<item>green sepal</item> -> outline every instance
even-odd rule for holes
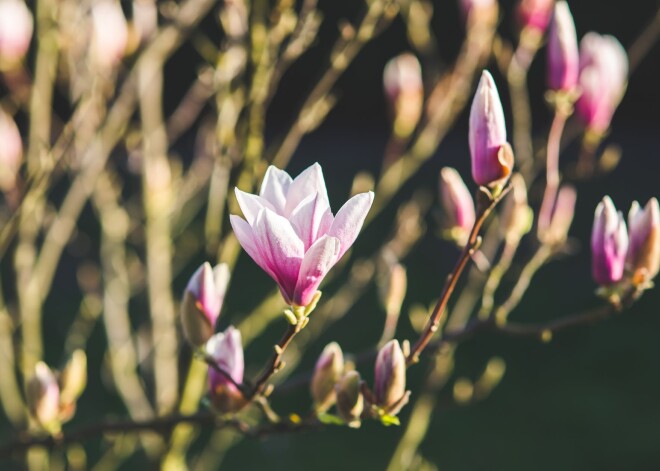
[[[380,418],[381,423],[385,426],[390,426],[394,425],[396,426],[400,426],[400,421],[398,417],[393,415],[385,414],[383,414]]]
[[[322,423],[328,425],[344,425],[347,423],[338,416],[324,412],[317,415],[318,420]]]

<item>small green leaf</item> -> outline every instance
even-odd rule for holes
[[[317,416],[319,421],[325,424],[332,425],[345,425],[345,421],[339,417],[335,415],[326,413],[321,413]]]
[[[389,415],[385,414],[380,417],[381,423],[385,426],[389,426],[394,425],[399,426],[400,424],[398,417],[391,415]]]

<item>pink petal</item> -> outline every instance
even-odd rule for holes
[[[243,219],[236,215],[230,215],[230,222],[237,238],[240,244],[248,254],[269,276],[277,281],[277,278],[268,261],[260,249],[254,232],[251,226]]]
[[[337,261],[341,245],[339,239],[326,235],[324,235],[315,242],[310,248],[305,255],[301,265],[297,283],[293,300],[295,304],[305,306],[310,303],[319,285],[327,273]]]
[[[337,259],[341,258],[354,242],[360,230],[368,212],[373,202],[374,194],[372,191],[356,195],[347,201],[338,212],[327,234],[338,238],[341,244],[340,251]]]
[[[278,214],[283,214],[286,201],[286,196],[290,187],[292,180],[288,173],[271,165],[267,170],[261,185],[259,196],[270,202]]]
[[[263,209],[259,213],[255,222],[254,232],[260,248],[268,264],[273,272],[283,294],[291,301],[304,253],[304,245],[297,235],[287,219],[268,209]]]
[[[303,241],[305,250],[306,250],[318,239],[319,235],[325,233],[333,221],[332,213],[328,205],[328,201],[322,197],[319,193],[306,197],[293,211],[289,219],[299,238]]]
[[[287,216],[306,198],[310,195],[318,193],[328,202],[327,190],[325,184],[321,168],[319,164],[315,163],[300,174],[295,178],[289,188],[286,199],[286,203],[283,215]]]
[[[259,212],[263,208],[267,208],[277,212],[271,203],[265,199],[259,196],[245,192],[235,187],[235,192],[239,206],[248,223],[252,226]]]

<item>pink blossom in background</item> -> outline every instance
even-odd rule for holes
[[[208,342],[206,346],[207,353],[222,372],[210,366],[208,373],[208,383],[211,400],[215,408],[222,412],[233,412],[245,405],[245,399],[241,391],[237,388],[236,384],[241,385],[243,381],[244,371],[244,356],[240,332],[231,325],[225,331],[214,335]],[[227,378],[227,373],[231,378]]]
[[[646,271],[645,276],[651,278],[655,276],[660,268],[660,207],[656,198],[651,198],[642,210],[637,201],[633,202],[628,217],[629,245],[626,263],[629,269],[633,271],[643,269]]]
[[[25,55],[29,47],[33,32],[33,15],[22,0],[0,0],[0,69],[5,65],[13,65],[21,61]]]
[[[513,155],[508,151],[507,135],[504,114],[498,91],[494,81],[489,72],[484,70],[472,103],[469,122],[469,141],[472,163],[472,175],[474,180],[478,185],[493,186],[505,181],[510,175],[513,167]]]
[[[548,85],[551,90],[567,92],[574,90],[578,84],[578,76],[579,60],[577,38],[573,17],[567,3],[563,0],[555,3],[554,13],[550,25],[548,40],[547,58],[548,70]]]
[[[23,152],[22,140],[17,126],[12,117],[0,109],[0,190],[7,191],[11,189],[15,186],[16,176],[21,164]]]
[[[596,208],[591,238],[592,260],[592,274],[597,283],[604,286],[609,286],[621,280],[624,273],[624,268],[629,242],[625,222],[622,214],[617,211],[611,199],[606,195]]]
[[[117,65],[123,58],[125,54],[128,41],[128,29],[127,22],[120,4],[113,0],[102,0],[92,6],[92,31],[91,58],[94,64],[101,70],[107,70]]]
[[[524,28],[533,28],[543,32],[545,31],[550,21],[554,5],[554,0],[520,0],[517,6],[516,13],[519,24]]]
[[[581,94],[576,104],[576,112],[588,128],[599,133],[605,133],[609,127],[613,115],[624,94],[627,82],[628,68],[628,60],[626,51],[615,37],[591,32],[585,35],[580,43],[580,63],[579,82]]]
[[[249,194],[236,188],[236,195],[245,219],[235,215],[230,216],[232,227],[242,247],[263,270],[276,281],[286,302],[296,306],[307,306],[312,300],[319,285],[327,273],[351,246],[357,237],[374,198],[373,191],[354,195],[334,216],[330,207],[322,171],[319,164],[314,164],[293,180],[286,171],[269,166],[262,183],[259,195]]]
[[[475,221],[475,212],[474,203],[471,195],[457,171],[451,167],[446,167],[441,170],[440,177],[440,198],[447,220],[445,226],[449,228],[457,228],[466,235],[471,231]]]

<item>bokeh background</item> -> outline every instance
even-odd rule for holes
[[[660,291],[648,291],[631,310],[599,324],[559,334],[549,343],[481,334],[465,342],[458,351],[454,377],[475,378],[492,355],[503,357],[507,366],[503,381],[486,400],[463,407],[453,401],[450,387],[443,389],[420,452],[442,470],[504,469],[517,470],[660,469]],[[535,322],[568,314],[599,304],[590,272],[588,248],[593,210],[603,195],[610,194],[619,209],[660,194],[660,154],[660,47],[655,46],[631,76],[627,93],[616,114],[607,141],[621,146],[622,158],[617,170],[606,176],[578,186],[577,217],[571,230],[573,253],[553,261],[539,272],[511,320]],[[382,87],[382,71],[387,60],[408,48],[404,26],[398,18],[387,31],[368,45],[338,83],[339,101],[321,127],[303,140],[288,169],[293,176],[315,161],[322,165],[334,211],[350,189],[353,174],[362,170],[378,171],[390,128]],[[242,441],[224,457],[221,469],[251,470],[266,469],[310,470],[384,469],[404,429],[366,422],[360,430],[332,427],[316,432]],[[357,17],[363,4],[352,0],[320,0],[325,19],[316,45],[287,72],[267,118],[268,139],[275,139],[291,123],[302,100],[325,64],[340,19]],[[570,0],[579,38],[588,31],[613,34],[627,47],[655,15],[659,2],[651,0]],[[431,304],[459,253],[454,246],[438,238],[438,221],[428,216],[429,232],[404,261],[408,271],[409,287],[403,312],[414,303]],[[359,352],[379,339],[383,317],[374,287],[308,351],[299,371],[309,371],[326,342],[338,339],[346,351]],[[65,269],[83,245],[96,246],[95,226],[82,220],[76,246],[64,257],[49,303],[61,312],[45,316],[46,354],[57,356],[62,344],[55,340],[65,334],[77,306],[76,274]],[[397,200],[401,202],[421,187],[436,195],[439,169],[449,164],[468,176],[467,113],[463,113],[457,124],[419,174],[404,187]],[[106,337],[99,324],[89,341],[90,387],[82,397],[74,423],[84,423],[101,408],[120,417],[124,407],[100,379]],[[237,321],[254,306],[256,298],[272,289],[272,283],[246,255],[242,255],[226,302],[220,328]],[[433,24],[442,54],[449,64],[456,56],[464,32],[455,0],[436,0]],[[185,45],[166,66],[165,112],[171,111],[194,76],[195,51]],[[543,99],[545,65],[542,51],[534,61],[529,78],[536,135],[544,137],[552,117]],[[376,247],[395,210],[385,211],[359,238],[355,251]],[[309,406],[306,390],[294,390],[289,394],[274,397],[277,408],[302,412]],[[500,33],[513,39],[512,0],[502,0]],[[409,382],[414,396],[429,365],[423,362],[410,371]],[[176,151],[185,158],[194,150],[194,131],[178,142]],[[265,358],[271,346],[266,340],[247,350],[247,358]],[[404,314],[399,325],[398,338],[413,338],[414,334]],[[562,161],[574,160],[578,147],[572,144],[562,153]],[[136,469],[145,457],[138,455],[124,464],[125,469]],[[276,341],[282,326],[275,324],[264,336]],[[491,69],[501,87],[507,115],[506,89],[493,64]],[[214,17],[203,24],[211,36],[216,29]],[[174,292],[182,292],[187,277],[181,275]],[[92,457],[98,442],[92,440],[85,446]],[[405,425],[409,407],[400,414]],[[7,428],[0,435],[7,439]]]

